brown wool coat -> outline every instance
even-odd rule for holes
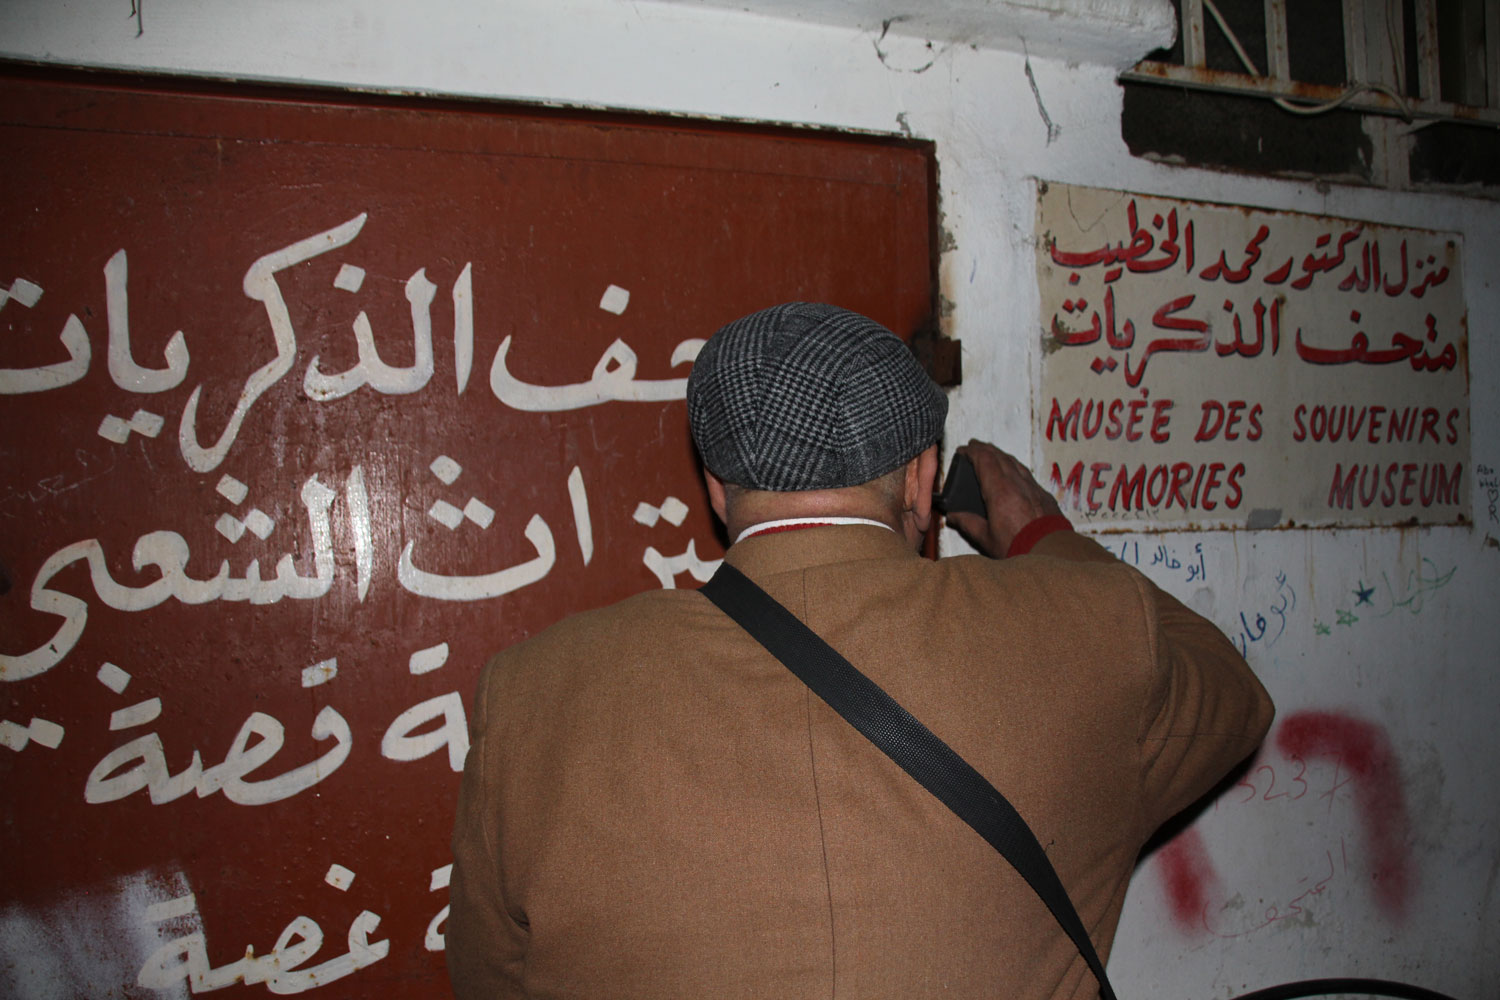
[[[1097,995],[1091,974],[1042,904],[994,850],[855,731],[706,599],[693,591],[654,591],[565,621],[493,658],[482,675],[456,823],[446,957],[459,998],[1083,998]],[[927,562],[881,528],[844,525],[765,535],[735,545],[727,557],[945,740],[1007,795],[1044,845],[1101,953],[1107,957],[1133,864],[1143,843],[1164,820],[1199,797],[1260,742],[1271,720],[1271,702],[1240,656],[1218,630],[1086,538],[1066,531],[1043,538],[1030,555],[1001,562],[973,555]]]

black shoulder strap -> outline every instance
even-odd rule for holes
[[[1034,890],[1072,940],[1099,982],[1102,1000],[1116,1000],[1102,963],[1056,872],[1029,827],[997,789],[944,742],[780,604],[728,563],[724,563],[701,591],[785,665],[818,696],[998,850]]]

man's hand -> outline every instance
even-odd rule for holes
[[[988,519],[966,512],[953,512],[947,515],[947,522],[983,553],[994,558],[1004,558],[1018,532],[1040,517],[1062,514],[1055,498],[1038,484],[1028,469],[1013,457],[991,444],[976,439],[956,449],[973,463],[981,494],[987,506]]]

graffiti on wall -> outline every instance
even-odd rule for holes
[[[1487,465],[1479,464],[1476,468],[1483,510],[1482,517],[1486,525],[1500,524],[1500,478],[1495,469]]]
[[[1316,617],[1312,626],[1317,636],[1329,636],[1339,629],[1356,627],[1364,619],[1386,618],[1398,612],[1419,616],[1426,606],[1430,595],[1451,583],[1457,572],[1457,565],[1442,571],[1432,559],[1422,558],[1419,566],[1398,574],[1394,582],[1389,571],[1382,570],[1368,582],[1361,577],[1348,591],[1344,601],[1335,607],[1332,624]]]
[[[1403,920],[1415,890],[1417,871],[1400,765],[1382,726],[1342,711],[1300,710],[1279,721],[1265,747],[1231,789],[1215,800],[1212,810],[1255,810],[1259,823],[1309,830],[1316,847],[1296,853],[1295,858],[1249,878],[1248,884],[1234,885],[1219,871],[1205,837],[1196,826],[1181,832],[1158,851],[1154,861],[1174,924],[1186,935],[1242,939],[1284,922],[1310,924],[1330,887],[1343,883],[1363,885],[1379,913],[1394,923]],[[1354,829],[1347,834],[1346,814],[1352,815]]]

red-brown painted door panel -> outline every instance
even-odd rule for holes
[[[445,996],[440,946],[448,833],[472,689],[485,656],[570,612],[668,583],[691,587],[721,551],[686,434],[682,387],[698,339],[746,311],[787,299],[829,300],[868,313],[906,335],[930,319],[930,149],[847,137],[533,113],[495,107],[363,101],[18,77],[0,83],[0,604],[0,775],[7,807],[0,843],[0,985],[21,996],[171,996],[221,987],[340,996]]]

